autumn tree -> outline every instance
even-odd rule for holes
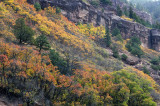
[[[28,43],[32,43],[34,32],[31,27],[30,27],[26,25],[25,26],[25,22],[24,18],[18,18],[16,21],[16,25],[14,27],[14,34],[19,41],[20,45],[21,44],[24,42]]]
[[[5,80],[5,68],[10,65],[8,64],[10,63],[7,56],[5,55],[0,55],[0,67],[2,70],[2,75],[4,78]],[[1,76],[1,80],[2,82],[2,78]]]
[[[50,45],[48,41],[46,36],[43,34],[41,35],[40,36],[36,38],[36,45],[38,49],[39,47],[39,51],[40,53],[42,49],[47,50],[48,50],[50,49]]]

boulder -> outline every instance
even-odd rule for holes
[[[137,65],[140,61],[141,60],[137,57],[131,56],[129,56],[126,61],[127,64],[132,65]]]

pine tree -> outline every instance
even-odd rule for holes
[[[40,34],[40,36],[36,38],[36,45],[38,49],[39,47],[39,49],[40,54],[42,49],[48,50],[49,48],[50,50],[50,45],[48,41],[46,36],[42,34],[41,36]]]
[[[121,35],[122,34],[118,34],[116,37],[117,40],[123,43],[123,39]]]
[[[61,13],[61,10],[58,6],[56,9],[56,13],[58,14]]]
[[[128,12],[127,7],[124,7],[124,12],[125,16],[129,17],[129,10]]]
[[[118,48],[115,46],[112,47],[113,57],[118,58],[119,58],[119,55]]]
[[[116,27],[112,32],[112,36],[116,36],[120,34],[121,34],[119,29]]]
[[[62,73],[60,74],[67,74],[68,73],[67,68],[67,61],[66,61],[60,56],[58,52],[57,52],[53,49],[54,50],[50,50],[50,52],[49,56],[53,65],[56,66],[58,66],[58,70]]]
[[[34,5],[34,6],[36,9],[36,11],[40,11],[41,10],[41,6],[37,1]]]
[[[109,0],[99,0],[104,4],[112,5],[112,2]]]
[[[139,57],[140,58],[144,53],[140,47],[141,43],[140,39],[138,37],[134,36],[127,42],[126,46],[127,50],[132,54]]]
[[[118,16],[122,16],[123,15],[123,11],[121,9],[119,5],[117,7],[117,14]]]
[[[109,31],[109,29],[107,27],[106,29],[105,42],[107,47],[110,47],[112,42],[111,41],[111,37]]]
[[[16,25],[14,27],[14,34],[19,41],[20,45],[22,42],[31,43],[32,43],[34,32],[32,29],[33,28],[28,27],[30,26],[25,25],[25,21],[24,18],[20,18],[16,20]]]
[[[134,13],[132,7],[130,5],[129,14],[129,18],[133,18]]]

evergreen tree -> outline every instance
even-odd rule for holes
[[[143,72],[149,75],[150,73],[150,72],[145,65],[143,68]]]
[[[112,47],[113,57],[118,58],[119,58],[118,48],[115,46]]]
[[[58,7],[56,7],[56,12],[57,14],[61,13],[61,9]]]
[[[129,18],[133,18],[133,14],[134,14],[132,7],[130,5],[129,14]]]
[[[111,41],[111,37],[109,31],[109,29],[107,27],[106,29],[105,42],[107,47],[110,47],[112,42]]]
[[[123,39],[121,35],[122,34],[118,34],[116,37],[117,40],[123,43]]]
[[[99,0],[104,4],[112,5],[112,2],[109,0]]]
[[[50,49],[50,53],[49,56],[53,65],[56,66],[58,66],[58,70],[60,70],[61,74],[67,74],[68,73],[67,68],[67,62],[61,57],[60,57],[59,53],[52,49],[51,51]]]
[[[122,16],[123,15],[123,11],[121,9],[119,5],[117,7],[117,14],[118,16]]]
[[[40,53],[42,49],[48,50],[49,48],[50,50],[50,45],[48,41],[46,36],[42,34],[41,36],[40,34],[40,36],[36,38],[36,45],[38,49],[39,47],[39,51]]]
[[[112,36],[116,36],[120,34],[121,34],[119,29],[116,27],[112,32]]]
[[[19,41],[20,45],[22,42],[31,43],[32,43],[34,32],[32,29],[33,28],[28,27],[30,26],[25,25],[25,21],[24,18],[20,18],[16,20],[16,25],[14,27],[14,34]]]
[[[124,12],[125,16],[129,17],[129,10],[128,12],[127,7],[124,7]]]
[[[140,58],[144,53],[141,49],[140,47],[141,43],[140,39],[137,37],[135,36],[131,38],[130,41],[127,42],[126,47],[127,48],[130,53],[131,51],[131,55],[132,54],[139,57]]]
[[[34,6],[36,9],[36,11],[40,11],[41,10],[41,6],[37,1],[34,5]]]

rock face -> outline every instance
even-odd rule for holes
[[[152,16],[148,13],[144,11],[140,11],[135,8],[133,8],[133,11],[142,19],[146,21],[147,21],[152,24]],[[115,10],[118,4],[122,10],[125,8],[127,8],[129,10],[130,7],[131,6],[126,3],[122,2],[119,0],[111,0],[112,2],[113,8],[114,6]]]
[[[151,32],[151,45],[152,43],[151,48],[155,49],[155,50],[160,52],[160,30],[156,29],[152,29]]]
[[[150,33],[150,29],[149,29],[142,25],[137,23],[124,20],[117,16],[112,16],[111,21],[112,19],[111,28],[111,29],[115,29],[113,28],[117,27],[119,28],[124,39],[127,39],[132,37],[133,36],[138,36],[140,39],[142,43],[142,46],[146,47],[150,47],[150,39],[149,41]]]
[[[102,4],[98,7],[95,7],[91,5],[88,3],[84,2],[81,0],[27,0],[28,2],[34,4],[32,3],[38,2],[41,4],[42,8],[48,7],[49,5],[52,6],[60,7],[62,11],[62,14],[67,17],[70,21],[72,21],[76,23],[80,22],[85,24],[88,23],[93,23],[95,26],[102,25],[106,26],[105,25],[109,26],[110,30],[112,30],[116,27],[118,27],[119,28],[124,39],[127,39],[132,37],[133,36],[137,36],[139,37],[141,41],[143,46],[146,47],[150,48],[151,47],[158,51],[159,51],[160,44],[157,42],[160,41],[160,36],[155,35],[155,31],[148,28],[138,23],[125,20],[116,15],[115,11],[116,11],[114,6],[113,6],[103,5]],[[117,0],[113,0],[113,5],[117,4]],[[122,3],[121,5],[123,6],[127,5]],[[143,14],[144,18],[146,15]],[[140,14],[142,15],[142,11]]]
[[[148,21],[151,25],[152,23],[152,16],[146,12],[142,11],[135,11],[137,15],[141,17],[143,20]]]

